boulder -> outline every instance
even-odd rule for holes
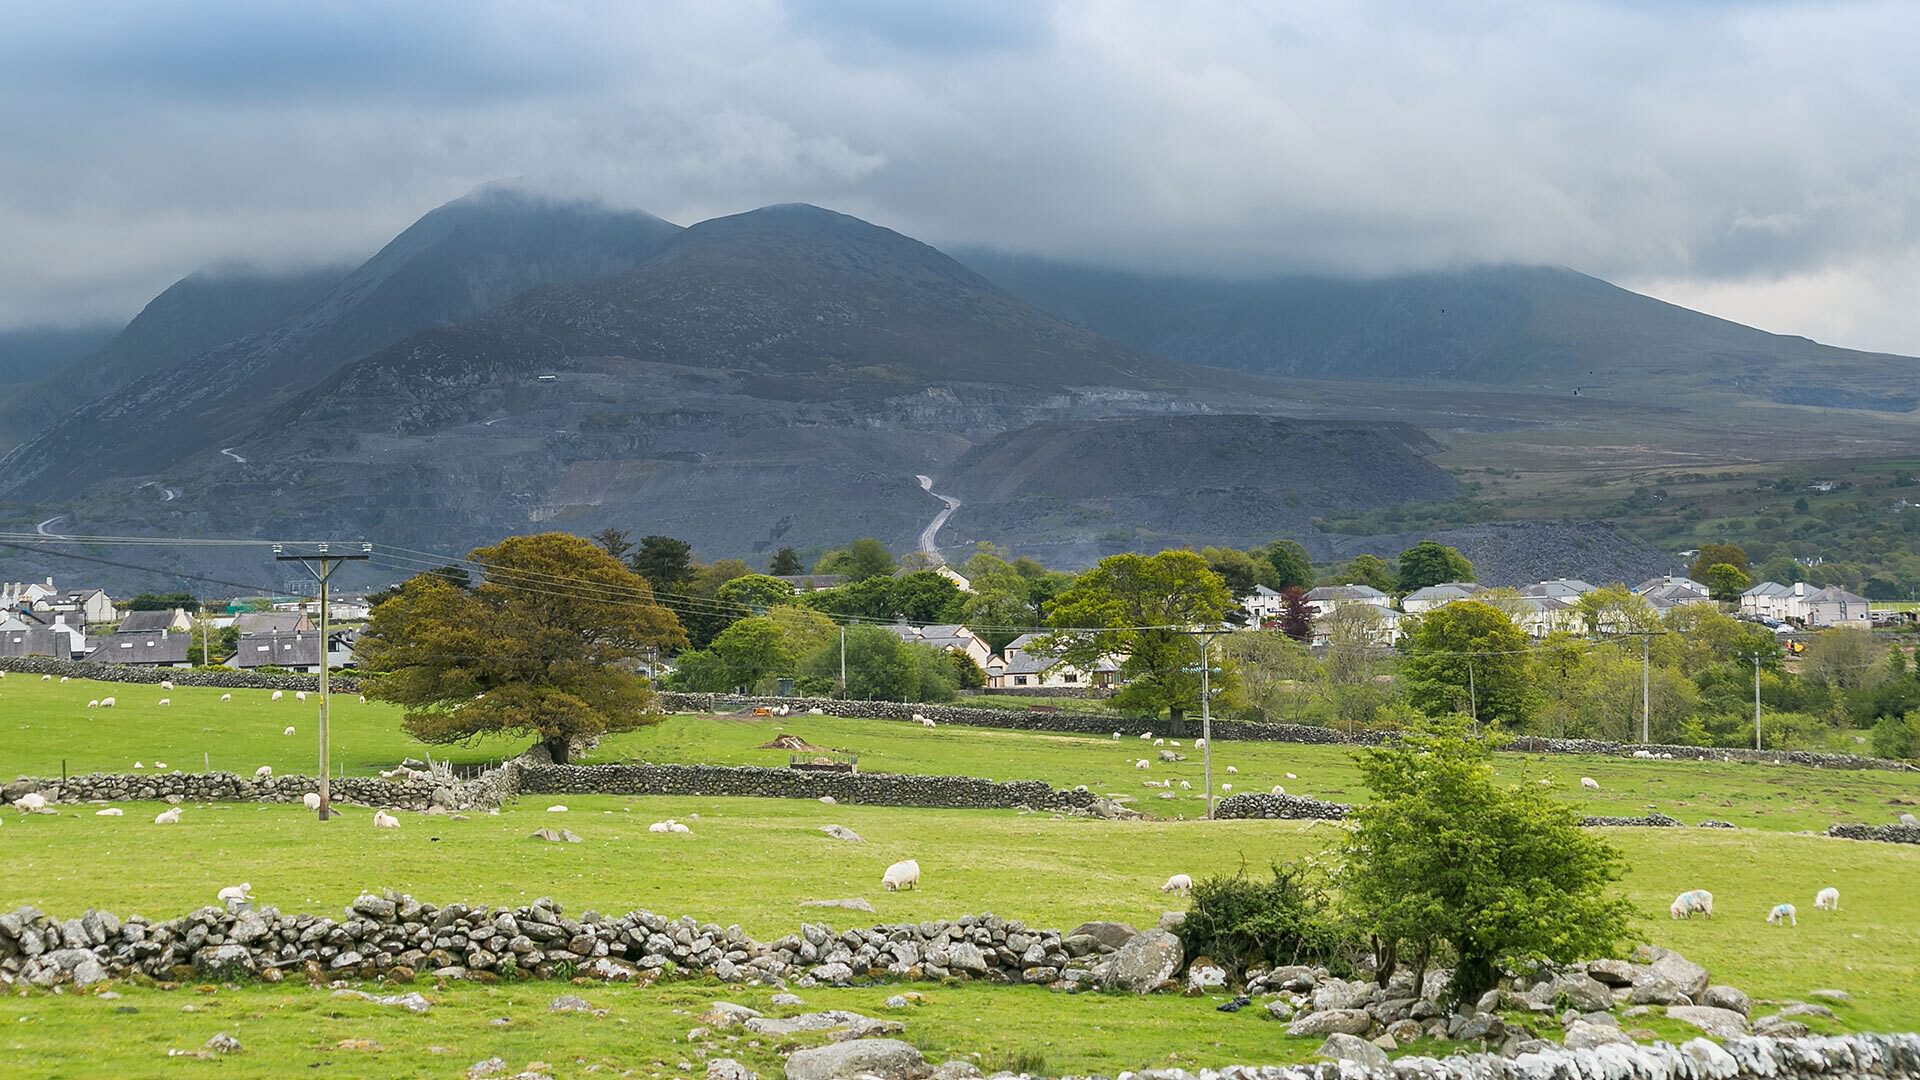
[[[227,944],[201,950],[194,955],[193,965],[197,974],[202,977],[217,979],[256,974],[257,968],[251,951],[242,945]]]
[[[1391,1067],[1390,1057],[1384,1049],[1355,1035],[1337,1032],[1328,1036],[1316,1051],[1316,1056],[1338,1061],[1351,1061],[1373,1069],[1387,1070]]]
[[[1709,984],[1709,974],[1705,968],[1688,960],[1680,954],[1668,951],[1654,959],[1649,966],[1653,972],[1669,980],[1691,999],[1697,999],[1706,989]]]
[[[947,947],[947,968],[970,974],[985,974],[988,970],[988,964],[985,956],[979,947],[969,942],[960,942]]]
[[[1842,990],[1826,988],[1809,991],[1808,996],[1839,1004],[1846,1004],[1851,1002],[1850,994]]]
[[[1067,937],[1084,936],[1091,937],[1100,945],[1110,949],[1118,950],[1139,934],[1138,930],[1129,924],[1107,921],[1094,921],[1081,924],[1068,932]]]
[[[1724,1008],[1688,1005],[1668,1007],[1666,1016],[1690,1024],[1717,1038],[1728,1038],[1748,1035],[1747,1019],[1741,1014]]]
[[[1671,980],[1654,972],[1645,972],[1633,983],[1629,1000],[1635,1004],[1647,1004],[1670,1005],[1691,1003],[1680,987]]]
[[[1606,985],[1586,974],[1564,973],[1538,985],[1526,995],[1533,1003],[1554,1004],[1564,998],[1569,1006],[1582,1012],[1594,1012],[1611,1010],[1612,996]]]
[[[1707,988],[1697,1000],[1698,1005],[1728,1010],[1739,1014],[1744,1017],[1751,1014],[1751,1000],[1747,994],[1735,987],[1722,985],[1714,985]]]
[[[1186,992],[1192,997],[1227,988],[1228,980],[1227,971],[1203,958],[1189,966],[1186,984]]]
[[[1374,1022],[1373,1017],[1362,1009],[1344,1009],[1308,1013],[1297,1017],[1290,1023],[1287,1031],[1288,1037],[1322,1037],[1337,1033],[1361,1036],[1370,1031]]]
[[[785,1073],[787,1080],[837,1080],[858,1076],[873,1076],[885,1080],[918,1080],[931,1074],[920,1052],[910,1044],[894,1039],[868,1039],[826,1045],[821,1047],[796,1051],[786,1060]]]
[[[1455,1037],[1463,1041],[1479,1041],[1498,1042],[1506,1037],[1506,1027],[1504,1021],[1499,1015],[1491,1013],[1476,1013],[1466,1018]]]
[[[1314,1011],[1359,1009],[1365,1007],[1374,997],[1375,985],[1364,981],[1349,981],[1336,978],[1329,978],[1316,985],[1312,992]]]
[[[1102,983],[1102,989],[1144,994],[1151,992],[1169,979],[1179,970],[1184,956],[1180,940],[1174,934],[1161,930],[1150,930],[1135,936],[1113,955],[1112,963]]]
[[[699,1022],[711,1028],[724,1028],[741,1024],[750,1019],[761,1017],[762,1013],[750,1007],[723,1001],[715,1001],[699,1016]]]
[[[975,1080],[982,1075],[979,1069],[970,1062],[963,1059],[953,1059],[935,1067],[932,1073],[932,1080]]]
[[[1633,1045],[1633,1041],[1622,1033],[1617,1026],[1609,1026],[1591,1023],[1583,1019],[1577,1019],[1565,1029],[1564,1046],[1570,1050],[1591,1049],[1602,1045],[1613,1044]]]
[[[1634,966],[1626,961],[1615,959],[1602,959],[1589,962],[1586,966],[1588,976],[1608,986],[1619,987],[1633,984],[1635,973]]]
[[[725,1058],[718,1058],[708,1061],[705,1073],[706,1080],[758,1080],[758,1075],[733,1059]]]
[[[1822,1005],[1807,1003],[1791,1003],[1779,1010],[1779,1015],[1786,1018],[1805,1017],[1815,1017],[1827,1019],[1834,1019],[1835,1015],[1832,1010]]]

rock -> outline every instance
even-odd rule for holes
[[[1396,1021],[1388,1026],[1386,1030],[1386,1036],[1394,1039],[1397,1045],[1411,1042],[1420,1039],[1423,1035],[1423,1030],[1421,1025],[1418,1021],[1410,1019]]]
[[[547,842],[561,842],[578,843],[583,842],[581,837],[566,829],[557,830],[543,827],[530,835],[529,839],[539,840]]]
[[[770,1000],[771,1004],[777,1007],[803,1006],[806,1002],[798,996],[790,993],[775,993]]]
[[[864,843],[864,838],[854,831],[839,825],[822,826],[821,831],[831,838],[852,843]]]
[[[1190,996],[1198,996],[1213,991],[1226,989],[1228,976],[1225,970],[1203,958],[1189,966],[1185,992]]]
[[[403,995],[393,995],[379,996],[353,989],[338,989],[331,994],[335,998],[357,999],[384,1006],[399,1007],[418,1014],[424,1014],[430,1011],[431,1003],[419,993],[413,991]]]
[[[1117,990],[1139,994],[1150,993],[1173,976],[1179,969],[1184,957],[1180,940],[1172,933],[1155,929],[1136,935],[1114,954],[1112,964],[1101,984],[1103,990]]]
[[[467,1069],[466,1074],[469,1080],[481,1080],[485,1078],[497,1076],[505,1072],[508,1067],[506,1062],[502,1058],[492,1057],[475,1063]]]
[[[1690,1024],[1717,1038],[1729,1038],[1748,1034],[1747,1020],[1742,1014],[1728,1009],[1703,1006],[1670,1006],[1665,1014],[1670,1018]]]
[[[1617,1026],[1606,1026],[1578,1019],[1566,1028],[1563,1045],[1569,1050],[1592,1049],[1599,1046],[1611,1044],[1633,1045],[1633,1041],[1622,1033]]]
[[[240,1052],[243,1048],[238,1039],[225,1032],[218,1032],[207,1040],[204,1046],[205,1050],[218,1054],[229,1054]]]
[[[1815,1017],[1829,1019],[1835,1018],[1835,1014],[1828,1008],[1822,1005],[1806,1003],[1793,1003],[1779,1010],[1779,1015],[1784,1018],[1807,1017]]]
[[[1611,1010],[1612,996],[1606,985],[1586,974],[1565,973],[1537,986],[1525,996],[1535,1003],[1552,1004],[1564,999],[1569,1006],[1582,1012],[1594,1012]]]
[[[1176,932],[1186,919],[1186,912],[1170,911],[1163,913],[1157,924],[1158,929],[1169,932]]]
[[[1697,1000],[1699,1005],[1732,1011],[1744,1017],[1751,1014],[1751,1000],[1747,994],[1735,987],[1722,985],[1714,985],[1708,987]]]
[[[897,1022],[882,1021],[845,1010],[828,1010],[800,1015],[790,1018],[754,1017],[743,1022],[747,1031],[755,1035],[788,1036],[807,1032],[836,1031],[851,1033],[855,1038],[870,1034],[902,1031],[903,1026]]]
[[[985,956],[978,947],[969,942],[960,942],[948,947],[948,967],[954,970],[972,974],[984,974],[989,969]]]
[[[699,1022],[711,1028],[719,1029],[743,1024],[748,1020],[761,1017],[762,1013],[750,1007],[723,1001],[718,1001],[711,1004],[699,1017]],[[775,995],[774,1005],[782,1004],[780,997],[792,997],[792,995]],[[799,998],[793,998],[793,1003],[799,1003]]]
[[[738,1062],[728,1058],[719,1058],[708,1061],[705,1073],[707,1080],[758,1080],[758,1075]]]
[[[1373,1017],[1362,1009],[1344,1009],[1308,1013],[1297,1017],[1290,1023],[1287,1031],[1288,1037],[1315,1037],[1341,1033],[1358,1036],[1367,1034],[1373,1024]]]
[[[1375,987],[1371,983],[1357,980],[1349,981],[1336,978],[1327,978],[1314,987],[1312,991],[1313,1009],[1318,1011],[1362,1009],[1372,1000]]]
[[[797,1051],[787,1058],[785,1073],[787,1080],[836,1080],[857,1076],[873,1076],[885,1080],[918,1080],[931,1074],[919,1051],[910,1044],[894,1039],[864,1039]]]
[[[848,898],[844,899],[809,900],[801,902],[800,907],[811,907],[834,908],[872,913],[876,912],[870,903],[861,898]]]
[[[1389,1056],[1385,1050],[1352,1034],[1336,1032],[1328,1036],[1315,1052],[1317,1056],[1339,1061],[1351,1061],[1373,1069],[1389,1069],[1391,1065]]]
[[[1277,988],[1300,992],[1309,992],[1313,990],[1318,980],[1316,969],[1304,966],[1282,966],[1267,971],[1266,982],[1269,988]]]
[[[1506,1035],[1506,1027],[1502,1017],[1492,1013],[1476,1013],[1466,1019],[1456,1037],[1463,1041],[1473,1041],[1482,1040],[1494,1042],[1503,1040]]]
[[[892,995],[883,1002],[883,1007],[891,1009],[906,1009],[912,1007],[909,1001],[904,995]]]
[[[1139,934],[1138,930],[1128,924],[1108,921],[1094,921],[1081,924],[1068,932],[1067,937],[1085,936],[1091,938],[1100,945],[1117,951]]]
[[[1284,997],[1271,999],[1264,1003],[1264,1007],[1271,1018],[1282,1021],[1290,1021],[1295,1017],[1297,1010],[1293,1001]]]
[[[1722,1077],[1737,1075],[1741,1070],[1741,1063],[1734,1055],[1716,1043],[1706,1038],[1695,1038],[1682,1045],[1680,1050],[1700,1064],[1698,1074],[1703,1076]]]
[[[1586,966],[1588,976],[1608,986],[1620,987],[1633,985],[1635,971],[1633,965],[1625,961],[1616,959],[1602,959],[1589,962]]]
[[[1650,965],[1653,972],[1669,980],[1691,999],[1697,999],[1709,984],[1709,974],[1705,968],[1688,960],[1679,954],[1667,951],[1652,961]]]
[[[561,995],[551,1001],[548,1008],[548,1012],[592,1012],[593,1008],[586,1000],[574,995]]]
[[[1847,1004],[1851,1002],[1850,994],[1842,990],[1834,989],[1816,989],[1808,992],[1808,996],[1839,1004]]]
[[[1635,1004],[1647,1004],[1670,1005],[1686,1003],[1690,1001],[1678,985],[1671,980],[1654,972],[1646,972],[1641,974],[1632,986],[1629,1000]]]
[[[932,1080],[976,1080],[982,1075],[979,1069],[970,1062],[962,1059],[953,1059],[935,1067],[932,1073]]]
[[[196,974],[204,978],[221,979],[257,974],[257,968],[251,951],[244,946],[229,944],[201,950],[194,954],[193,964]]]
[[[1752,1024],[1753,1034],[1779,1038],[1797,1038],[1807,1036],[1811,1031],[1808,1025],[1773,1014],[1758,1019]]]

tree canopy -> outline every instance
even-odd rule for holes
[[[1277,540],[1267,545],[1261,552],[1273,571],[1273,576],[1268,586],[1283,591],[1288,588],[1311,588],[1314,581],[1314,573],[1311,560],[1303,546],[1291,540]]]
[[[1340,572],[1337,584],[1353,584],[1366,585],[1384,592],[1394,592],[1397,587],[1394,571],[1382,558],[1369,554],[1360,554],[1351,559]]]
[[[670,650],[686,645],[686,635],[674,614],[653,602],[649,582],[585,538],[558,533],[514,537],[470,553],[469,560],[484,569],[483,581],[466,590],[431,572],[414,577],[376,609],[356,648],[368,697],[402,705],[404,730],[424,742],[447,745],[491,733],[532,735],[545,744],[555,761],[566,762],[572,742],[658,722],[656,699],[647,681],[634,671],[636,658],[653,649]],[[566,588],[532,587],[528,582],[568,581]]]
[[[1232,599],[1224,581],[1195,552],[1170,550],[1151,556],[1127,553],[1107,557],[1081,575],[1053,601],[1049,623],[1059,628],[1092,628],[1053,635],[1065,661],[1088,671],[1103,656],[1124,656],[1120,672],[1127,682],[1113,700],[1122,708],[1167,712],[1176,724],[1200,702],[1199,646],[1186,629],[1214,626],[1220,623]],[[1231,672],[1224,668],[1214,683],[1223,693],[1231,688]]]
[[[1705,584],[1711,567],[1722,564],[1730,565],[1744,573],[1750,568],[1749,557],[1742,545],[1728,543],[1706,543],[1701,545],[1689,569],[1689,576]]]
[[[769,574],[777,576],[797,576],[804,573],[804,567],[796,550],[788,545],[779,549],[772,558],[769,567]]]
[[[1701,580],[1708,588],[1711,596],[1714,600],[1725,602],[1738,602],[1742,593],[1752,585],[1752,580],[1744,570],[1734,564],[1722,562],[1709,566]]]
[[[898,566],[894,557],[881,540],[873,538],[861,538],[842,548],[826,552],[815,566],[815,573],[842,575],[850,584],[877,577],[890,576]]]
[[[1530,713],[1537,698],[1529,664],[1529,639],[1502,610],[1469,599],[1455,602],[1415,618],[1406,642],[1407,656],[1401,671],[1410,704],[1431,716],[1470,712],[1479,722],[1520,725]]]
[[[691,547],[689,543],[669,536],[654,534],[643,537],[627,559],[629,567],[636,573],[647,579],[656,592],[681,592],[692,577]]]
[[[1471,562],[1456,549],[1431,540],[1422,540],[1399,555],[1397,585],[1400,590],[1407,592],[1426,587],[1451,582],[1470,582],[1474,580],[1474,570]]]

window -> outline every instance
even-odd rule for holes
[[[1015,686],[1024,686],[1028,684],[1028,677],[1024,675],[1016,675],[1013,680]]]
[[[1063,675],[1063,681],[1070,684],[1077,683],[1078,681],[1078,674],[1070,672]]]

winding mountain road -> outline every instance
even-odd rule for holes
[[[54,523],[63,519],[67,515],[61,514],[50,518],[43,521],[36,526],[36,530],[39,535],[52,538],[62,538],[61,535],[50,531],[49,527]]]
[[[229,457],[238,463],[246,463],[247,459],[233,452],[232,447],[223,448],[219,451],[221,454]]]
[[[932,491],[932,477],[916,474],[916,479],[923,489],[945,504],[920,535],[918,547],[921,552],[928,556],[934,565],[946,565],[937,545],[937,534],[952,514],[962,504],[959,499]]]

